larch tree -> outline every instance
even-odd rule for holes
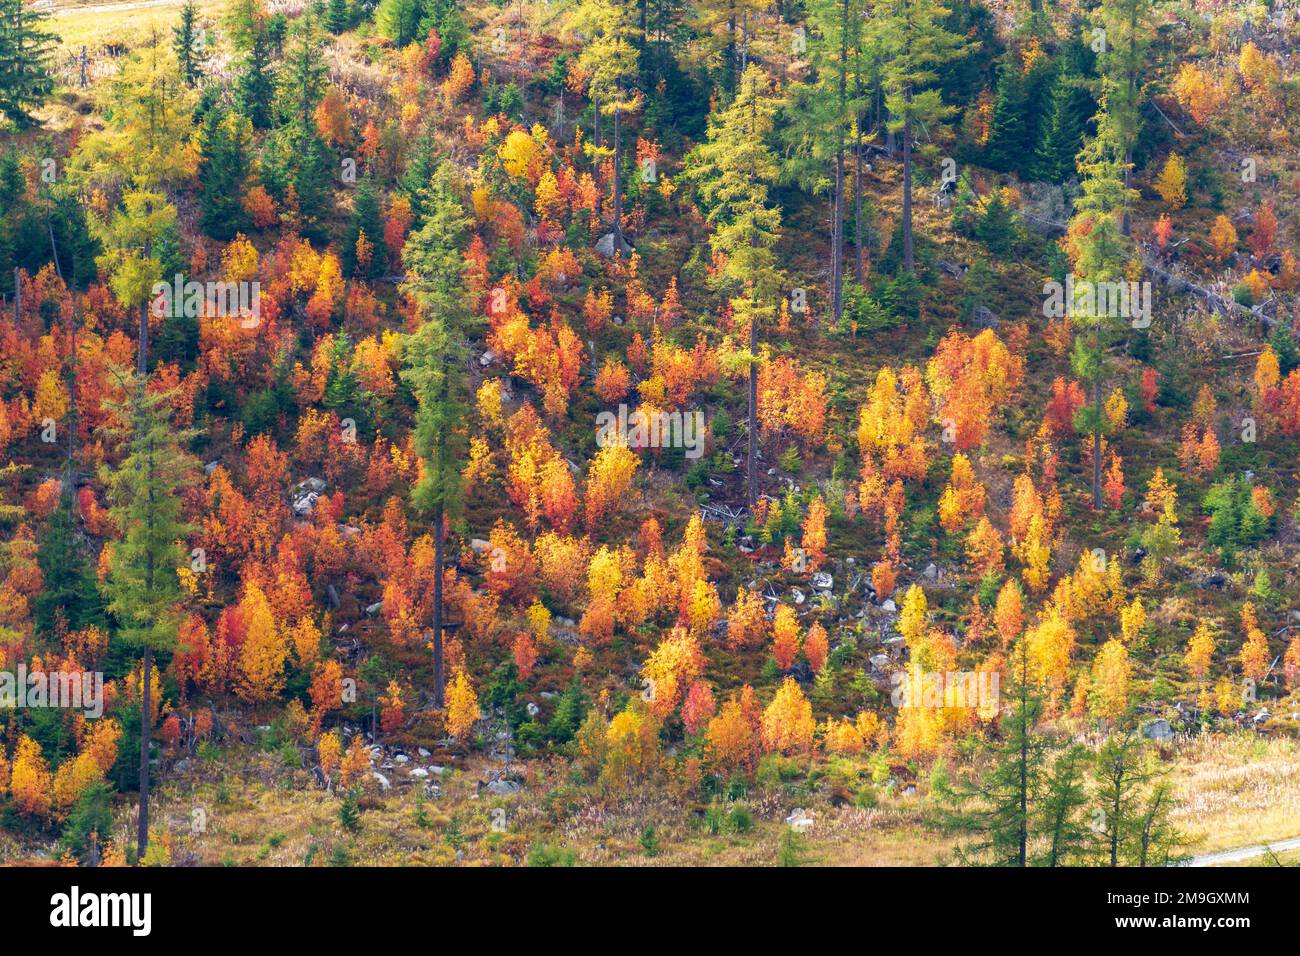
[[[1036,730],[1044,708],[1031,672],[1027,639],[1022,637],[1014,652],[1012,682],[1014,697],[1010,711],[1002,718],[1000,740],[984,744],[993,762],[986,772],[942,795],[946,801],[933,820],[941,829],[978,834],[972,843],[957,850],[961,859],[984,859],[997,866],[1027,866],[1036,805],[1043,792],[1048,740]],[[1065,795],[1058,793],[1058,799],[1065,801]]]
[[[1094,38],[1098,46],[1098,62],[1102,77],[1102,95],[1112,122],[1118,147],[1124,160],[1123,181],[1126,190],[1130,184],[1133,150],[1142,132],[1143,74],[1154,32],[1152,0],[1103,0],[1096,11],[1097,28],[1102,32]],[[1130,235],[1132,227],[1127,193],[1121,221],[1123,235]]]
[[[1092,403],[1079,409],[1074,420],[1079,432],[1092,436],[1092,497],[1095,510],[1102,509],[1102,435],[1108,427],[1103,405],[1103,389],[1110,365],[1107,353],[1117,330],[1112,310],[1099,308],[1098,290],[1108,287],[1101,284],[1125,281],[1131,246],[1123,231],[1123,217],[1133,193],[1125,184],[1130,164],[1124,159],[1124,139],[1105,102],[1098,118],[1098,132],[1080,154],[1078,163],[1082,178],[1082,195],[1078,198],[1066,241],[1073,261],[1074,301],[1065,302],[1066,314],[1079,325],[1071,358],[1074,374],[1090,385]]]
[[[749,340],[748,354],[744,356],[749,374],[748,423],[749,427],[747,499],[752,506],[757,500],[758,383],[759,323],[775,315],[782,279],[773,250],[781,229],[781,210],[769,202],[768,189],[780,169],[767,141],[777,106],[768,76],[753,64],[746,69],[735,98],[727,108],[710,119],[708,138],[692,155],[687,174],[696,181],[708,222],[715,228],[709,240],[713,253],[724,261],[716,280],[723,290],[736,296],[731,303],[738,319],[748,324]]]
[[[644,99],[636,87],[639,76],[639,51],[644,39],[632,4],[623,0],[583,0],[575,12],[573,26],[589,37],[578,57],[579,66],[589,77],[589,93],[597,114],[603,113],[612,117],[614,130],[613,151],[612,216],[613,254],[618,257],[630,249],[623,235],[622,218],[623,191],[621,167],[623,162],[622,123],[624,116],[639,110]],[[596,160],[598,164],[603,155],[596,135]]]
[[[423,226],[409,238],[403,254],[408,271],[404,285],[419,310],[420,325],[405,341],[402,378],[411,388],[418,402],[413,445],[422,463],[422,476],[411,491],[412,503],[419,512],[429,516],[434,532],[433,607],[434,707],[442,707],[444,690],[443,645],[443,597],[444,527],[447,514],[456,512],[462,503],[461,469],[466,458],[465,435],[461,427],[468,410],[468,385],[466,369],[467,297],[463,279],[463,254],[469,223],[455,190],[450,165],[440,166],[424,194],[424,205],[427,212]]]
[[[940,91],[932,86],[938,78],[936,68],[965,54],[971,49],[971,44],[945,28],[944,24],[951,11],[939,0],[875,0],[868,29],[879,44],[890,130],[903,135],[903,188],[902,211],[903,265],[907,273],[915,274],[912,185],[914,140],[919,128],[929,129],[952,115],[954,107],[944,104]]]
[[[184,520],[182,491],[195,480],[199,465],[182,446],[191,433],[176,428],[170,420],[175,391],[147,391],[142,371],[124,376],[125,400],[112,408],[121,422],[124,457],[116,468],[104,470],[103,479],[108,489],[111,516],[123,537],[113,544],[108,574],[104,586],[109,611],[117,622],[119,640],[142,651],[142,690],[139,781],[138,855],[142,859],[148,846],[149,752],[152,734],[151,679],[154,653],[175,647],[185,594],[176,571],[189,558],[182,544],[190,529]]]
[[[813,193],[821,193],[829,183],[831,194],[831,224],[830,303],[833,323],[838,327],[843,311],[843,270],[847,140],[856,134],[864,108],[862,84],[857,76],[850,85],[850,75],[856,73],[863,40],[862,19],[848,0],[813,0],[808,9],[811,32],[809,51],[815,73],[807,83],[796,84],[784,113],[790,122],[784,135],[790,155],[785,172]]]

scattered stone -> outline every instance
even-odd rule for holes
[[[833,589],[833,576],[826,572],[819,571],[813,574],[811,580],[812,586],[816,589],[823,591],[829,591]]]
[[[383,604],[382,600],[366,607],[365,612],[368,616],[376,616],[382,610]]]
[[[211,476],[220,463],[219,461],[212,461],[204,464],[204,471],[207,476]]]
[[[883,654],[878,654],[870,657],[869,661],[872,667],[875,671],[883,673],[890,667],[892,662],[890,656]]]
[[[933,582],[937,581],[939,577],[939,572],[937,567],[934,563],[930,563],[925,568],[922,575],[926,580]]]
[[[615,254],[615,234],[611,231],[600,238],[595,245],[595,251],[600,255],[606,258],[613,258]],[[633,247],[627,242],[626,238],[622,238],[619,248],[623,255],[628,255],[633,251]]]
[[[1168,720],[1162,718],[1150,721],[1141,727],[1142,735],[1148,739],[1163,741],[1171,740],[1174,736],[1172,728]]]
[[[535,718],[540,714],[540,708],[536,703],[529,701],[526,706],[526,710],[529,716]]]
[[[326,594],[332,608],[337,609],[341,606],[341,600],[335,585],[331,583],[326,587]]]
[[[522,789],[522,785],[518,782],[514,780],[495,780],[487,785],[487,789],[492,793],[499,796],[508,796],[517,793]]]
[[[397,754],[394,759],[397,764],[403,764],[409,762],[410,758],[404,754]]]
[[[424,748],[420,746],[417,750],[418,755],[422,758],[427,758],[431,756],[431,752]]]
[[[496,360],[497,356],[495,352],[491,349],[487,349],[479,358],[479,362],[482,367],[488,367]]]
[[[889,613],[896,613],[897,609],[896,604],[892,598],[887,598],[881,605],[881,609]]]
[[[815,822],[814,819],[801,808],[797,808],[785,819],[785,823],[798,832],[802,833],[813,827]]]
[[[966,271],[964,267],[949,260],[940,259],[937,263],[939,270],[946,275],[955,278],[960,278]]]
[[[477,538],[473,538],[470,543],[472,552],[476,554],[485,552],[489,550],[491,546],[490,542],[486,539]]]
[[[429,771],[423,768],[415,767],[409,770],[409,775],[418,778],[427,778],[429,775]]]
[[[795,587],[791,589],[791,595],[793,600],[796,605],[802,605],[805,600],[805,595],[799,588]]]
[[[972,314],[972,323],[976,328],[985,329],[997,329],[1000,325],[1000,320],[996,313],[986,307],[981,305],[976,307]]]
[[[391,789],[391,784],[387,777],[376,771],[372,771],[372,776],[380,785],[382,791],[387,791]]]

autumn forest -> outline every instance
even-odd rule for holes
[[[0,865],[88,867],[621,866],[894,866],[1131,867],[1300,865],[1300,11],[1263,0],[0,0]]]

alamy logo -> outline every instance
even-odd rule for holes
[[[153,315],[160,317],[183,317],[198,318],[204,316],[238,317],[243,328],[255,328],[260,322],[260,281],[245,282],[185,281],[181,274],[176,274],[172,283],[156,282],[151,290]]]
[[[1043,284],[1044,295],[1043,316],[1050,318],[1061,318],[1066,316],[1087,318],[1120,317],[1130,319],[1133,328],[1147,328],[1151,325],[1152,305],[1152,290],[1150,282],[1094,282],[1075,279],[1074,275],[1067,275],[1064,285],[1051,279]]]
[[[916,668],[909,671],[897,671],[892,676],[891,701],[896,708],[970,708],[979,710],[981,714],[991,715],[996,713],[999,706],[1000,674],[996,671],[964,672],[927,672]]]
[[[56,708],[81,710],[86,718],[95,719],[103,715],[103,673],[87,671],[28,672],[25,664],[19,663],[16,672],[0,671],[0,709],[33,709]]]
[[[151,931],[151,893],[80,893],[78,886],[73,885],[68,893],[58,893],[51,897],[50,925],[59,928],[98,927],[130,927],[136,937],[148,936]]]
[[[703,453],[705,424],[703,412],[699,410],[689,412],[652,410],[648,412],[640,408],[630,414],[627,404],[620,404],[617,413],[606,411],[597,414],[597,446],[603,448],[620,443],[634,449],[651,448],[684,448],[686,458],[696,459]]]

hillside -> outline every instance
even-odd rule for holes
[[[16,707],[0,710],[0,862],[96,865],[1158,865],[1300,837],[1300,353],[1295,342],[1300,226],[1300,15],[1251,3],[1124,0],[1038,4],[956,0],[748,1],[215,0],[37,6],[11,0],[0,47],[0,669]],[[56,701],[54,674],[70,675],[86,699]]]

